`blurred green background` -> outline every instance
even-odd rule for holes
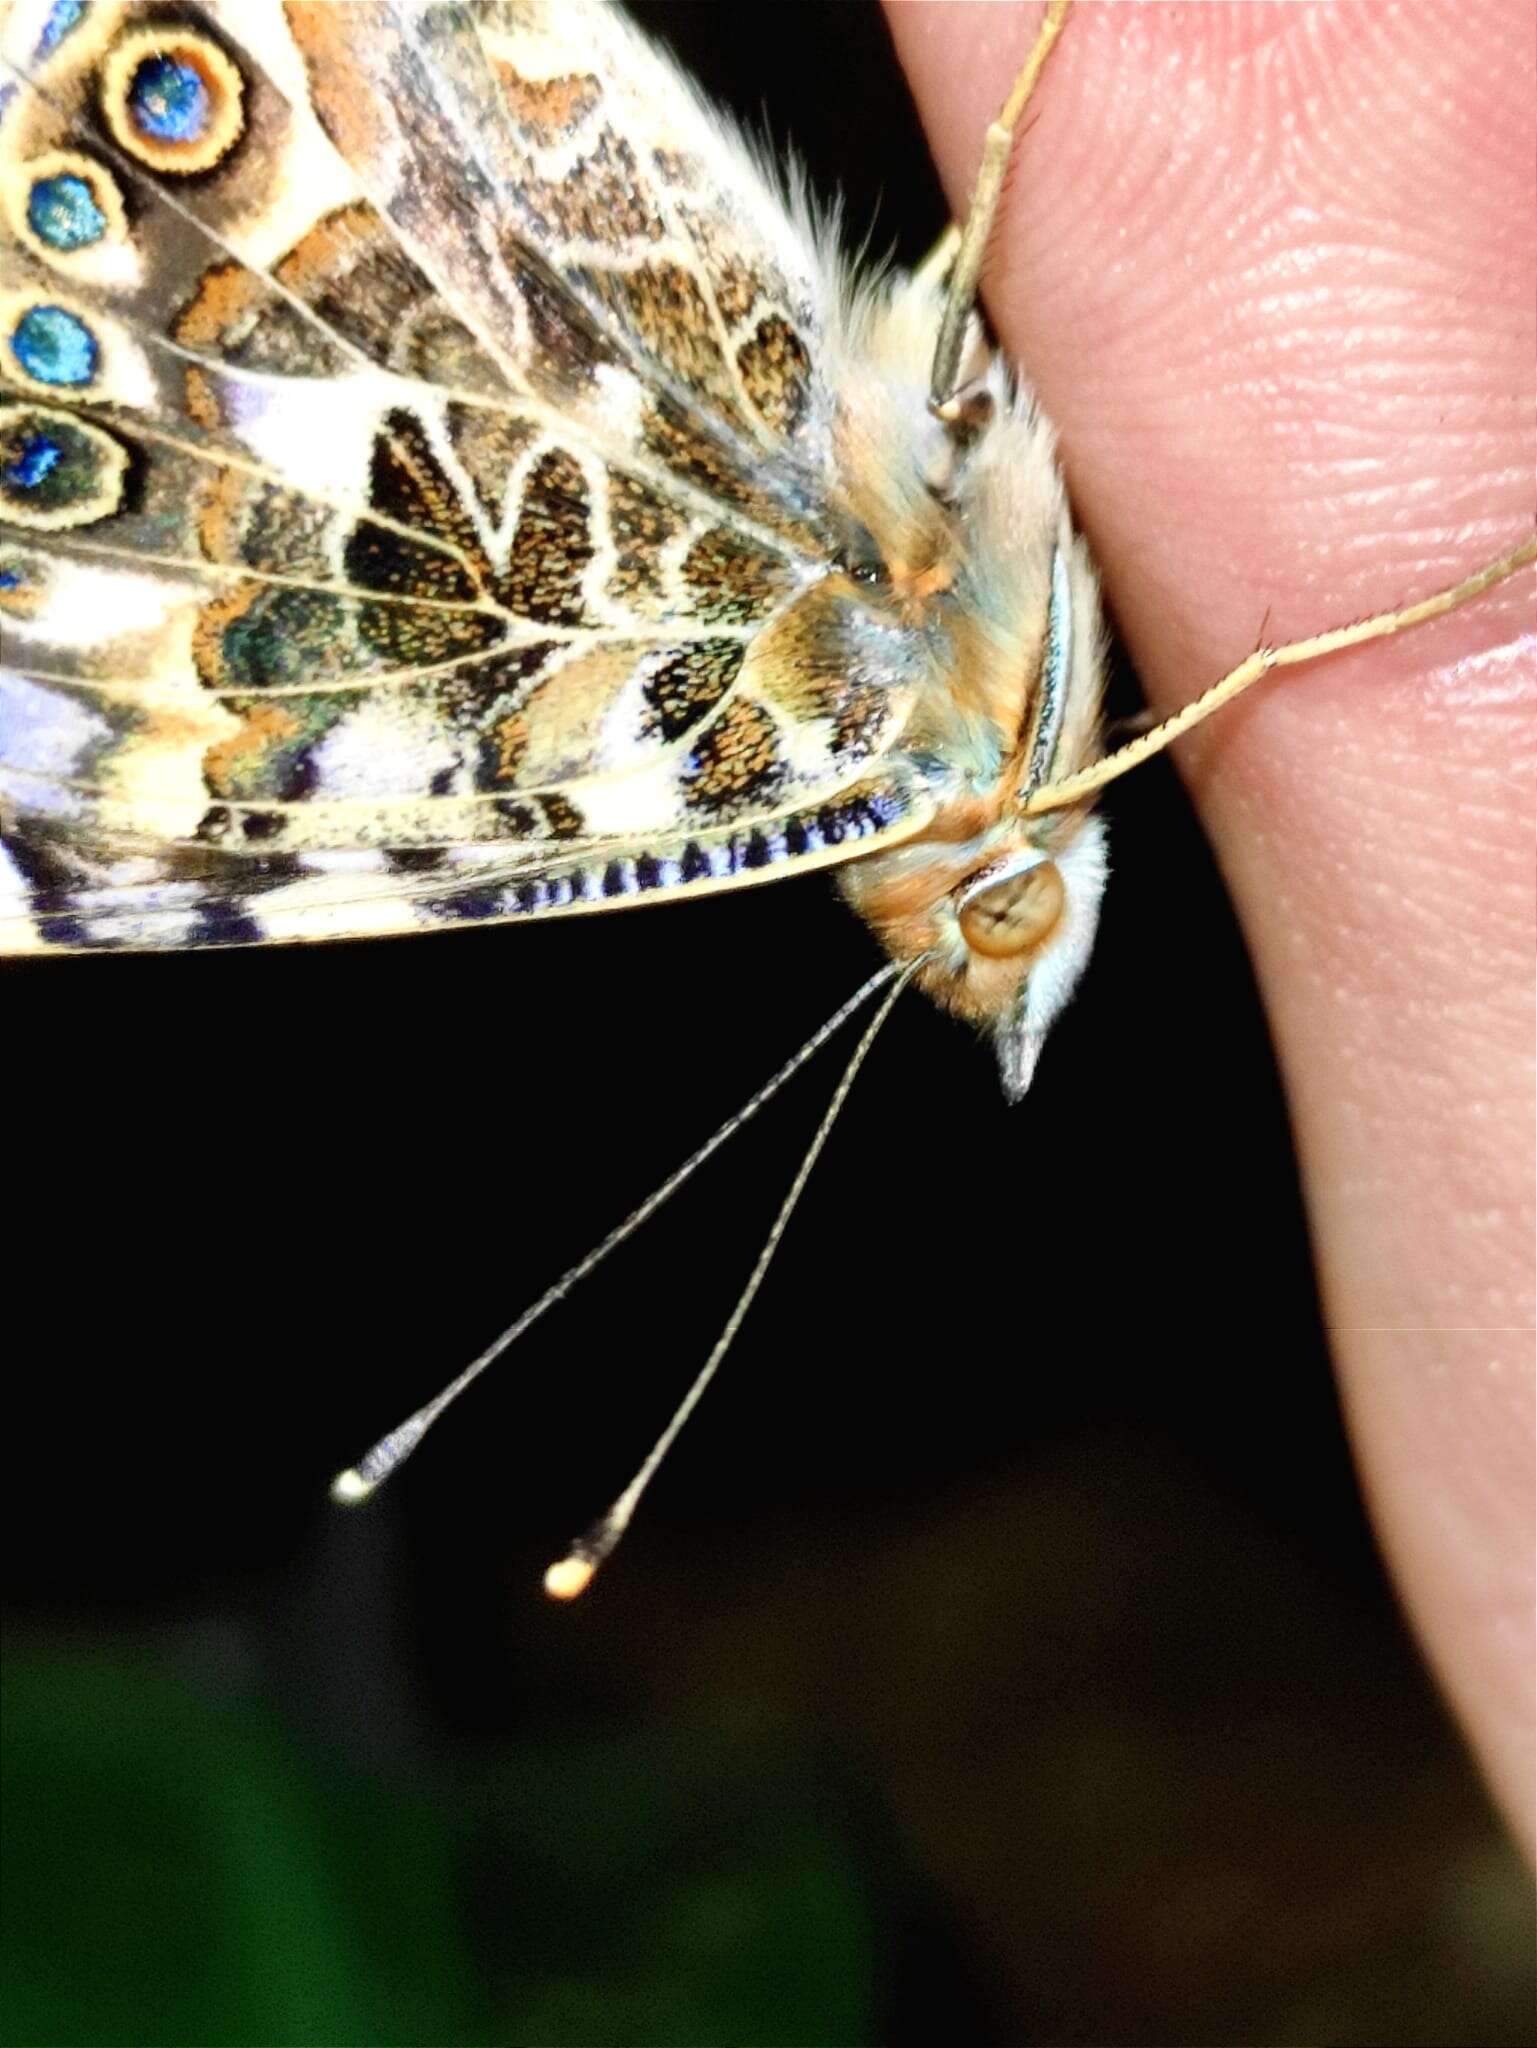
[[[161,1610],[13,1630],[4,1659],[6,2040],[53,2044],[713,2044],[987,2042],[1518,2043],[1531,2038],[1531,1896],[1352,1531],[1342,1566],[1316,1540],[1350,1525],[1344,1474],[1315,1459],[1335,1495],[1306,1503],[1294,1534],[1166,1429],[1125,1430],[1062,1406],[1027,1455],[979,1461],[913,1500],[861,1482],[753,1514],[740,1531],[665,1503],[577,1610],[539,1604],[535,1554],[454,1556],[465,1521],[397,1520],[410,1480],[369,1517],[316,1517],[291,1558],[182,1589]],[[482,1506],[467,1540],[490,1536]]]
[[[287,955],[44,962],[8,974],[11,1423],[4,1701],[4,2039],[31,2048],[321,2048],[854,2048],[956,2043],[1501,2048],[1533,2039],[1532,1894],[1403,1630],[1365,1526],[1329,1378],[1284,1112],[1240,941],[1171,771],[1159,764],[1114,792],[1114,874],[1097,958],[1023,1108],[1006,1112],[987,1056],[920,1001],[903,1003],[877,1049],[734,1355],[613,1564],[573,1610],[542,1601],[541,1568],[621,1484],[720,1326],[831,1085],[833,1054],[487,1384],[366,1512],[330,1510],[325,1480],[450,1373],[712,1128],[870,971],[872,946],[817,879],[640,918]],[[801,145],[819,189],[844,188],[851,225],[915,257],[940,225],[940,203],[877,9],[779,6],[767,40],[723,6],[646,7],[717,94]]]

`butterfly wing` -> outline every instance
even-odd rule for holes
[[[249,943],[578,910],[755,880],[906,836],[926,818],[926,797],[889,753],[920,687],[920,663],[845,572],[860,539],[828,504],[830,398],[820,384],[811,248],[768,187],[662,60],[605,5],[398,6],[262,1],[163,16],[103,0],[22,1],[4,19],[0,167],[6,289],[0,304],[0,608],[8,641],[0,707],[0,815],[6,828],[0,947]]]

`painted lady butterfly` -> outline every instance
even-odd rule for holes
[[[1533,543],[1425,603],[1250,659],[1176,718],[1107,757],[1100,736],[1101,628],[1094,571],[1071,527],[1048,426],[985,341],[973,307],[983,251],[1017,122],[1068,9],[1057,0],[987,146],[972,215],[917,272],[857,279],[810,215],[607,0],[222,0],[13,0],[0,40],[0,607],[8,642],[0,709],[0,950],[13,953],[254,945],[582,914],[721,891],[827,866],[893,961],[860,995],[910,980],[994,1037],[1007,1093],[1018,1098],[1091,947],[1106,866],[1097,791],[1269,671],[1451,610],[1534,556]],[[342,1486],[364,1492],[418,1439],[436,1403]]]

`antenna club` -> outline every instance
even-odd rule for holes
[[[543,1581],[544,1590],[550,1598],[564,1602],[573,1601],[585,1591],[595,1575],[597,1566],[593,1560],[574,1551],[547,1568]]]
[[[370,1498],[376,1490],[377,1482],[366,1479],[355,1466],[340,1472],[332,1481],[329,1490],[330,1500],[339,1505],[358,1505]]]

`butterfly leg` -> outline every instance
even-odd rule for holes
[[[1413,604],[1371,616],[1358,622],[1281,646],[1260,648],[1186,706],[1077,774],[1034,791],[1021,808],[1025,816],[1078,804],[1172,743],[1277,668],[1301,664],[1374,640],[1388,637],[1460,608],[1537,560],[1537,535],[1532,535],[1502,557],[1455,584]]]
[[[1002,191],[1017,126],[1049,54],[1064,25],[1071,0],[1050,0],[1034,45],[1001,110],[986,132],[981,164],[968,213],[949,271],[947,296],[931,372],[930,405],[942,419],[954,397],[970,318],[989,238]],[[926,269],[946,246],[943,237],[924,264]]]

